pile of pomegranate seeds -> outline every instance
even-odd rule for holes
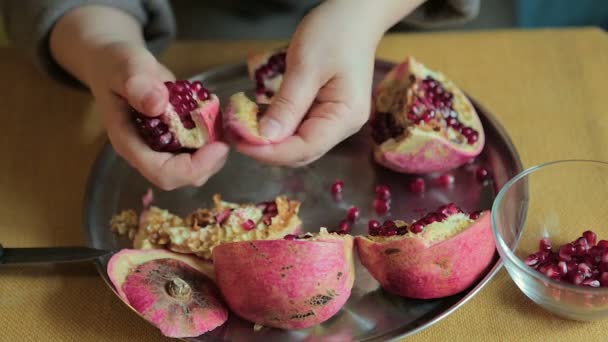
[[[391,193],[389,187],[385,185],[379,185],[375,187],[375,198],[373,202],[373,206],[376,213],[380,215],[386,214],[390,209],[391,197]]]
[[[529,266],[535,269],[546,276],[559,281],[566,282],[579,286],[600,287],[608,287],[608,241],[604,240],[597,241],[597,235],[591,231],[585,231],[582,236],[571,242],[554,249],[551,242],[548,238],[544,238],[539,241],[539,251],[528,256],[524,262]]]

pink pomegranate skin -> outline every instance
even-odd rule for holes
[[[490,212],[486,211],[480,218],[469,227],[451,238],[431,244],[419,237],[406,237],[380,242],[376,242],[361,236],[356,237],[355,242],[358,255],[362,263],[383,288],[389,292],[401,296],[420,299],[428,299],[445,297],[459,293],[467,288],[480,278],[491,263],[495,252],[495,246],[490,219]]]
[[[459,167],[481,153],[485,143],[485,136],[481,122],[472,104],[459,88],[442,74],[431,70],[427,68],[412,57],[408,57],[405,61],[392,69],[376,88],[374,94],[374,113],[372,117],[372,127],[378,112],[386,110],[395,117],[392,124],[398,120],[402,126],[397,132],[402,132],[380,143],[374,142],[374,157],[378,163],[392,170],[403,173],[422,174],[437,172],[444,172]],[[439,132],[434,131],[425,125],[415,124],[406,118],[411,105],[416,101],[407,81],[410,77],[414,77],[418,80],[428,77],[432,77],[447,91],[453,95],[453,111],[458,114],[458,124],[462,127],[469,127],[469,131],[474,130],[476,136],[474,142],[455,142],[448,138],[445,134],[462,135],[454,129],[444,125]],[[396,109],[394,104],[387,107],[386,98],[396,97],[400,100],[394,102],[402,103],[403,107]],[[460,137],[465,141],[468,137]]]
[[[351,236],[346,235],[338,237],[319,240],[263,240],[222,244],[213,250],[215,274],[218,286],[231,310],[243,318],[261,325],[285,329],[303,329],[323,322],[333,316],[343,307],[350,295],[355,276],[352,252],[353,240]]]

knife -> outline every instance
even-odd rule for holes
[[[52,247],[30,248],[5,248],[0,243],[0,264],[22,264],[45,263],[79,262],[86,261],[91,261],[104,256],[111,255],[113,251],[78,246],[70,247]]]

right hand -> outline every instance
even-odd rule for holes
[[[168,91],[163,82],[176,79],[171,72],[156,60],[152,54],[142,46],[123,43],[113,43],[99,48],[86,69],[88,84],[100,108],[109,138],[116,152],[150,181],[163,190],[171,190],[185,186],[201,186],[224,166],[229,150],[229,146],[221,142],[209,143],[192,154],[185,153],[175,154],[154,151],[139,137],[128,111],[128,104],[142,113],[152,117],[161,115],[167,106],[169,96]]]

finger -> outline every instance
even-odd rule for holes
[[[112,90],[127,100],[127,102],[137,110],[142,113],[149,116],[157,116],[163,113],[168,103],[169,94],[164,82],[173,79],[172,75],[165,68],[160,66],[156,59],[146,50],[136,52],[130,51],[128,55],[122,57],[115,74],[110,77],[110,86]]]
[[[319,158],[342,140],[357,132],[361,127],[365,119],[356,117],[352,110],[343,104],[329,103],[325,103],[313,106],[308,119],[303,122],[297,134],[286,139],[282,143],[258,146],[254,146],[246,144],[237,144],[237,149],[243,153],[262,162],[277,165],[282,165],[296,167],[305,165]]]
[[[272,142],[281,141],[295,132],[303,118],[307,113],[316,96],[321,85],[320,79],[316,74],[315,69],[311,70],[303,65],[295,64],[291,69],[288,65],[283,81],[277,94],[273,97],[272,102],[260,122],[260,134]]]

